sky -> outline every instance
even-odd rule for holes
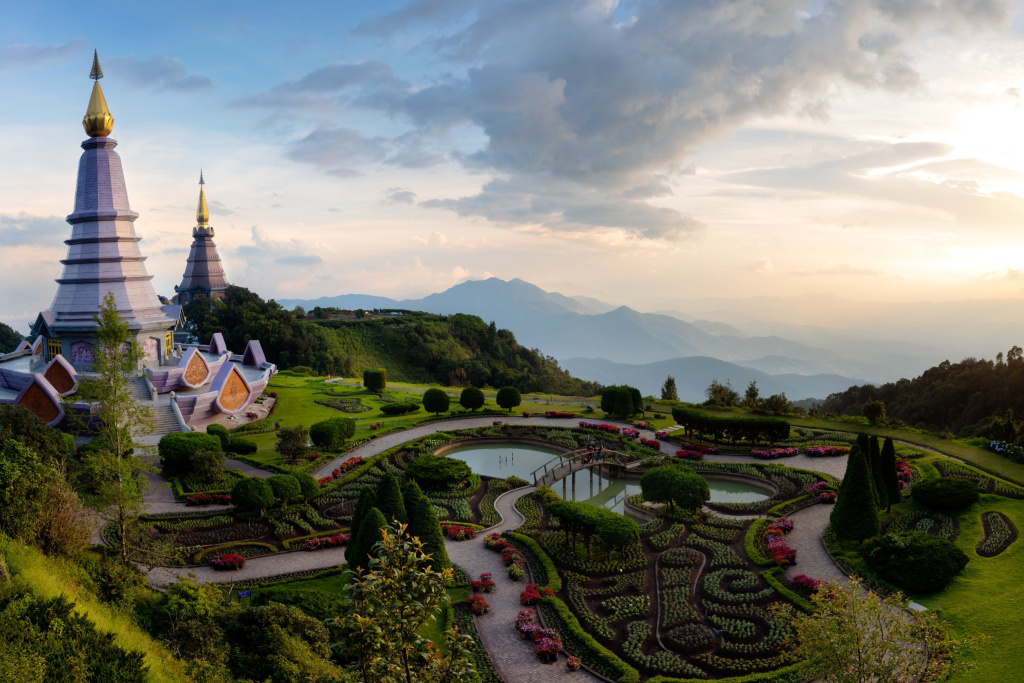
[[[476,277],[521,278],[551,291],[590,296],[642,310],[679,309],[688,298],[828,296],[855,302],[901,302],[1024,297],[1024,27],[1017,4],[994,0],[411,0],[340,2],[17,3],[5,8],[0,40],[0,319],[22,330],[53,299],[72,207],[93,48],[97,49],[139,236],[157,291],[170,297],[185,268],[202,168],[216,240],[230,280],[270,298],[306,298],[351,293],[415,298]]]

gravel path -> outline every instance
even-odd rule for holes
[[[481,573],[490,572],[497,585],[494,593],[484,595],[490,606],[489,612],[476,618],[476,625],[483,644],[502,679],[510,683],[528,682],[543,683],[566,680],[596,682],[602,680],[585,670],[570,672],[564,665],[564,657],[554,664],[542,664],[533,652],[533,644],[517,637],[514,626],[516,616],[523,607],[519,601],[519,595],[528,581],[512,581],[505,573],[500,554],[486,549],[482,541],[487,533],[499,532],[519,526],[524,518],[514,507],[515,500],[535,489],[531,486],[504,493],[494,503],[504,522],[471,540],[459,542],[446,541],[446,548],[452,562],[462,567],[472,579],[478,578]]]
[[[299,551],[267,555],[249,559],[243,569],[232,571],[217,571],[208,566],[177,568],[156,568],[149,575],[149,584],[156,586],[165,586],[187,577],[191,574],[195,576],[199,583],[226,583],[250,579],[267,578],[295,572],[332,568],[345,564],[344,547],[326,549],[314,552]]]

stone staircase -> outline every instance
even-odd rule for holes
[[[152,407],[153,411],[153,424],[154,428],[151,434],[155,436],[161,436],[167,434],[181,431],[177,420],[171,407],[168,403],[167,405],[157,405]]]
[[[152,400],[152,397],[143,377],[136,377],[129,386],[129,395],[137,401],[144,402],[148,402]]]

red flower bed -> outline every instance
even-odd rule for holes
[[[897,471],[897,477],[904,488],[912,482],[913,478],[913,472],[905,460],[901,459],[898,460],[896,465]]]
[[[680,442],[679,445],[684,450],[696,451],[705,454],[716,454],[719,452],[718,448],[711,446],[705,446],[700,444],[696,444],[688,442]]]
[[[311,453],[306,455],[307,459],[312,461],[313,460],[319,459],[321,457],[321,453]]]
[[[622,435],[631,438],[635,438],[639,437],[639,431],[635,429],[627,428],[622,428],[621,431]]]
[[[813,593],[817,591],[821,583],[818,579],[801,574],[794,577],[792,581],[795,586],[800,589],[810,593]]]
[[[230,494],[213,494],[199,493],[185,499],[188,506],[203,506],[213,504],[231,504],[231,499]]]
[[[348,544],[351,536],[349,533],[340,533],[333,536],[322,537],[307,539],[304,544],[304,549],[308,551],[315,551],[325,548],[342,546]]]
[[[327,483],[332,482],[335,478],[332,476],[325,476],[317,479],[318,485],[322,486]]]
[[[521,605],[528,606],[534,605],[541,596],[537,588],[539,584],[528,584],[523,592],[521,592],[520,599]]]
[[[331,478],[335,479],[339,478],[359,465],[364,459],[360,456],[356,456],[339,464],[338,467],[332,470]]]
[[[661,451],[661,445],[660,441],[643,438],[640,439],[641,444],[651,449]]]
[[[244,567],[247,559],[236,553],[223,555],[210,558],[210,564],[215,570],[222,571],[238,570]]]
[[[570,418],[577,417],[576,413],[569,412],[555,411],[546,411],[544,414],[546,418]]]
[[[810,447],[805,450],[805,454],[810,457],[834,457],[844,455],[849,452],[849,448],[843,447],[828,446],[826,447]]]
[[[455,525],[442,525],[442,529],[451,540],[458,541],[467,540],[475,538],[476,530],[470,527]]]
[[[467,597],[467,603],[469,604],[470,608],[474,615],[481,615],[485,613],[489,610],[489,605],[482,595],[474,594]]]
[[[676,457],[683,459],[698,461],[702,461],[704,456],[702,452],[691,450],[680,450],[675,453]]]
[[[604,423],[592,423],[584,421],[579,421],[579,427],[581,428],[597,430],[613,434],[620,434],[620,428],[616,426]]]

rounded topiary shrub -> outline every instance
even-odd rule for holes
[[[311,474],[304,472],[295,472],[290,475],[298,482],[300,489],[300,495],[303,500],[308,500],[319,494],[319,485],[316,480]]]
[[[322,450],[331,451],[340,449],[343,443],[355,433],[355,423],[351,418],[337,417],[321,421],[312,425],[309,430],[309,436],[314,445]]]
[[[177,432],[164,435],[160,440],[158,446],[159,457],[165,476],[172,477],[190,476],[189,469],[192,455],[200,450],[222,452],[221,440],[215,435],[198,432]]]
[[[211,424],[206,427],[206,432],[216,436],[220,439],[222,446],[222,450],[226,451],[229,449],[230,437],[228,430],[223,425],[217,424]]]
[[[884,535],[867,541],[862,548],[861,553],[871,569],[882,579],[904,590],[912,592],[930,593],[942,589],[967,565],[969,558],[949,540],[919,532],[909,532]]]
[[[267,481],[275,497],[285,504],[300,497],[301,493],[301,487],[297,479],[290,474],[278,474],[270,477]]]
[[[241,455],[248,455],[254,453],[259,449],[255,442],[245,439],[237,438],[235,439],[231,439],[227,450],[231,453]]]
[[[423,488],[436,490],[456,487],[466,480],[471,473],[469,466],[463,461],[442,456],[428,455],[420,455],[411,460],[406,470],[406,476],[412,478]]]
[[[269,484],[264,479],[254,477],[240,480],[233,487],[231,493],[231,502],[237,509],[248,511],[262,511],[274,505],[274,494]]]
[[[432,388],[425,391],[423,398],[423,407],[429,412],[437,414],[448,411],[450,404],[450,398],[444,390],[437,388]]]
[[[976,483],[970,480],[951,478],[939,478],[922,481],[914,484],[911,490],[911,495],[916,502],[930,509],[944,511],[961,510],[970,506],[979,500],[979,491]]]
[[[378,393],[384,390],[386,386],[386,370],[381,368],[364,370],[363,377],[363,383],[365,388],[372,392]]]

